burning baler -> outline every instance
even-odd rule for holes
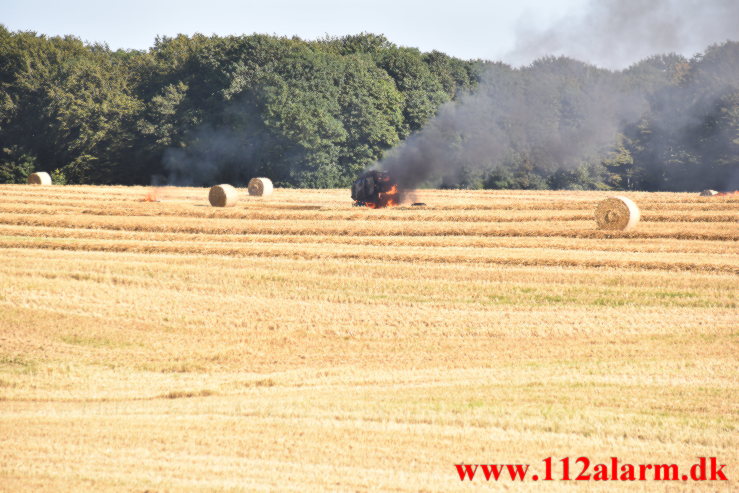
[[[353,183],[351,191],[351,196],[354,201],[356,206],[366,206],[372,208],[379,208],[397,205],[400,203],[400,191],[398,186],[387,171],[373,170],[364,173]]]

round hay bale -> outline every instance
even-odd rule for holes
[[[29,175],[27,180],[28,184],[41,185],[51,185],[52,181],[51,176],[46,172],[36,172]]]
[[[714,190],[710,189],[704,189],[700,194],[700,196],[713,196],[718,194],[718,192]]]
[[[212,206],[217,207],[227,207],[234,206],[238,200],[238,192],[234,187],[228,184],[222,184],[211,187],[209,194],[209,201]]]
[[[640,218],[640,212],[638,207],[631,199],[620,196],[614,196],[601,201],[598,205],[595,211],[595,217],[597,224],[600,229],[611,230],[628,230],[634,227],[638,222]]]
[[[273,185],[270,179],[261,177],[259,178],[253,178],[249,181],[248,186],[248,191],[249,195],[256,196],[267,196],[273,193]]]

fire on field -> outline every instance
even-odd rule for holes
[[[400,205],[405,195],[405,192],[387,171],[372,170],[361,175],[352,185],[351,194],[355,206],[366,206],[372,208],[382,208]]]
[[[161,200],[160,195],[160,191],[158,187],[154,187],[154,188],[149,189],[145,195],[141,200],[143,202],[160,202]]]
[[[158,186],[154,185],[149,187],[139,201],[143,202],[154,203],[158,203],[166,200],[172,198],[172,194],[176,193],[177,188],[170,186]]]

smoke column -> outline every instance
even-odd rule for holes
[[[465,186],[486,171],[524,161],[546,165],[548,169],[572,168],[596,156],[613,141],[618,131],[628,122],[635,121],[647,107],[644,95],[619,83],[613,73],[570,59],[548,58],[522,69],[514,69],[501,63],[489,67],[476,91],[442,107],[435,118],[420,132],[413,135],[397,148],[390,151],[378,166],[389,171],[403,187],[414,188],[420,185],[435,186]]]
[[[547,30],[533,32],[521,26],[517,47],[508,58],[518,60],[542,57],[530,65],[518,68],[500,63],[489,65],[476,91],[442,107],[437,114],[423,129],[389,152],[377,166],[390,172],[403,187],[434,186],[479,186],[482,177],[490,171],[532,165],[550,173],[559,169],[571,170],[585,163],[598,162],[615,143],[619,133],[635,126],[646,114],[654,117],[652,123],[659,132],[650,143],[655,149],[655,157],[647,163],[648,173],[657,177],[663,173],[659,156],[669,154],[666,149],[702,125],[719,104],[739,95],[739,53],[736,42],[724,44],[721,61],[714,67],[706,58],[695,62],[689,79],[682,89],[655,93],[647,77],[631,74],[645,68],[641,63],[616,73],[569,58],[551,56],[566,50],[568,55],[604,66],[619,67],[654,54],[704,49],[709,42],[723,42],[728,36],[739,40],[739,0],[680,1],[676,0],[592,0],[582,15],[569,17]],[[647,68],[669,79],[670,63],[687,65],[688,60],[672,53]],[[681,183],[649,185],[657,187],[690,189],[689,177]],[[730,166],[716,172],[722,176],[723,185],[732,180]],[[663,79],[656,87],[662,90],[674,82]],[[725,136],[717,141],[732,143],[737,136]],[[682,104],[688,97],[694,100],[689,105]]]
[[[532,29],[525,18],[518,22],[516,47],[502,59],[516,65],[529,63],[539,57],[552,54],[569,56],[611,69],[622,68],[656,53],[680,53],[689,58],[710,44],[739,39],[739,0],[591,0],[582,12],[570,14],[551,27],[541,30]]]

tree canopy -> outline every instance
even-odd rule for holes
[[[663,190],[739,187],[739,45],[733,42],[716,45],[689,60],[674,54],[656,55],[619,72],[606,71],[565,57],[548,57],[521,68],[477,60],[461,60],[437,51],[427,53],[393,44],[383,36],[368,33],[310,41],[265,35],[160,37],[148,51],[113,51],[104,45],[84,43],[73,36],[48,37],[31,32],[11,32],[0,25],[0,182],[22,182],[30,171],[48,171],[67,183],[212,185],[221,182],[241,184],[256,175],[272,177],[279,187],[345,187],[364,169],[416,143],[427,146],[417,154],[437,163],[423,176],[425,185],[479,188],[581,188]]]

